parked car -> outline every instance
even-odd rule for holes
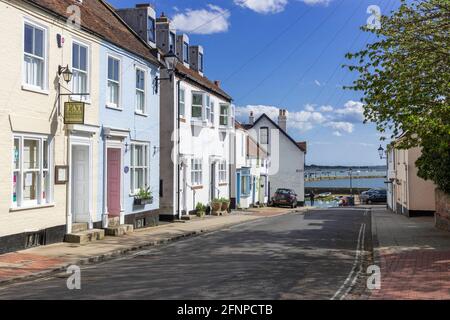
[[[385,190],[380,190],[376,192],[374,192],[369,194],[367,201],[368,204],[375,203],[386,203],[387,201],[387,191]]]
[[[361,203],[368,203],[368,200],[371,194],[377,193],[383,190],[384,189],[375,188],[371,188],[373,189],[370,189],[361,193],[360,198]]]
[[[272,204],[275,206],[289,206],[293,208],[297,207],[298,203],[297,198],[297,194],[291,189],[282,188],[278,188],[275,193],[273,198],[272,199]]]
[[[384,189],[371,189],[366,191],[362,192],[360,198],[362,203],[368,203],[368,204],[376,202],[386,202],[387,200],[387,191]]]

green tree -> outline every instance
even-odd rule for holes
[[[422,147],[422,155],[416,163],[420,177],[434,181],[442,191],[450,193],[450,107],[448,99],[450,88],[450,0],[406,1],[402,0],[399,8],[390,14],[381,16],[381,28],[362,27],[362,31],[374,33],[377,39],[357,53],[349,53],[345,56],[353,62],[346,66],[349,70],[358,72],[358,78],[347,88],[363,92],[364,114],[367,121],[376,123],[377,128],[381,133],[392,132],[391,139],[402,133],[404,137],[401,141],[400,148]]]

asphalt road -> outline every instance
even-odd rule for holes
[[[358,243],[370,246],[370,215],[365,210],[345,209],[330,209],[309,212],[305,214],[291,214],[259,220],[235,226],[227,229],[138,252],[102,263],[81,267],[81,290],[68,290],[66,283],[68,274],[62,273],[51,277],[23,283],[19,283],[0,288],[0,299],[186,299],[339,299],[358,290],[351,287],[361,261],[358,257]]]

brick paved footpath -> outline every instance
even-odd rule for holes
[[[381,272],[381,289],[372,291],[370,299],[403,299],[407,300],[412,299],[426,300],[431,299],[450,299],[450,233],[434,228],[434,217],[419,217],[409,218],[383,210],[372,210],[372,216],[373,234],[375,242],[375,263],[380,264]]]
[[[60,243],[38,247],[16,252],[0,255],[0,286],[9,282],[27,278],[45,275],[51,272],[63,270],[73,264],[78,265],[100,261],[146,247],[165,243],[185,237],[218,230],[241,223],[292,212],[294,210],[275,208],[266,208],[250,211],[245,214],[239,213],[218,217],[208,216],[203,219],[196,219],[182,223],[174,223],[164,224],[156,227],[136,230],[131,234],[120,237],[106,237],[102,240],[81,245],[65,243]],[[306,211],[308,208],[300,208],[295,211]]]

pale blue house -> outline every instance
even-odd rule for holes
[[[100,77],[99,117],[100,133],[98,165],[99,169],[97,207],[99,207],[96,228],[110,228],[122,225],[132,225],[136,228],[151,226],[158,223],[159,196],[159,144],[159,95],[154,91],[155,79],[159,74],[160,65],[150,46],[141,41],[137,35],[130,32],[130,42],[126,42],[128,50],[105,41],[101,47],[99,67]]]

